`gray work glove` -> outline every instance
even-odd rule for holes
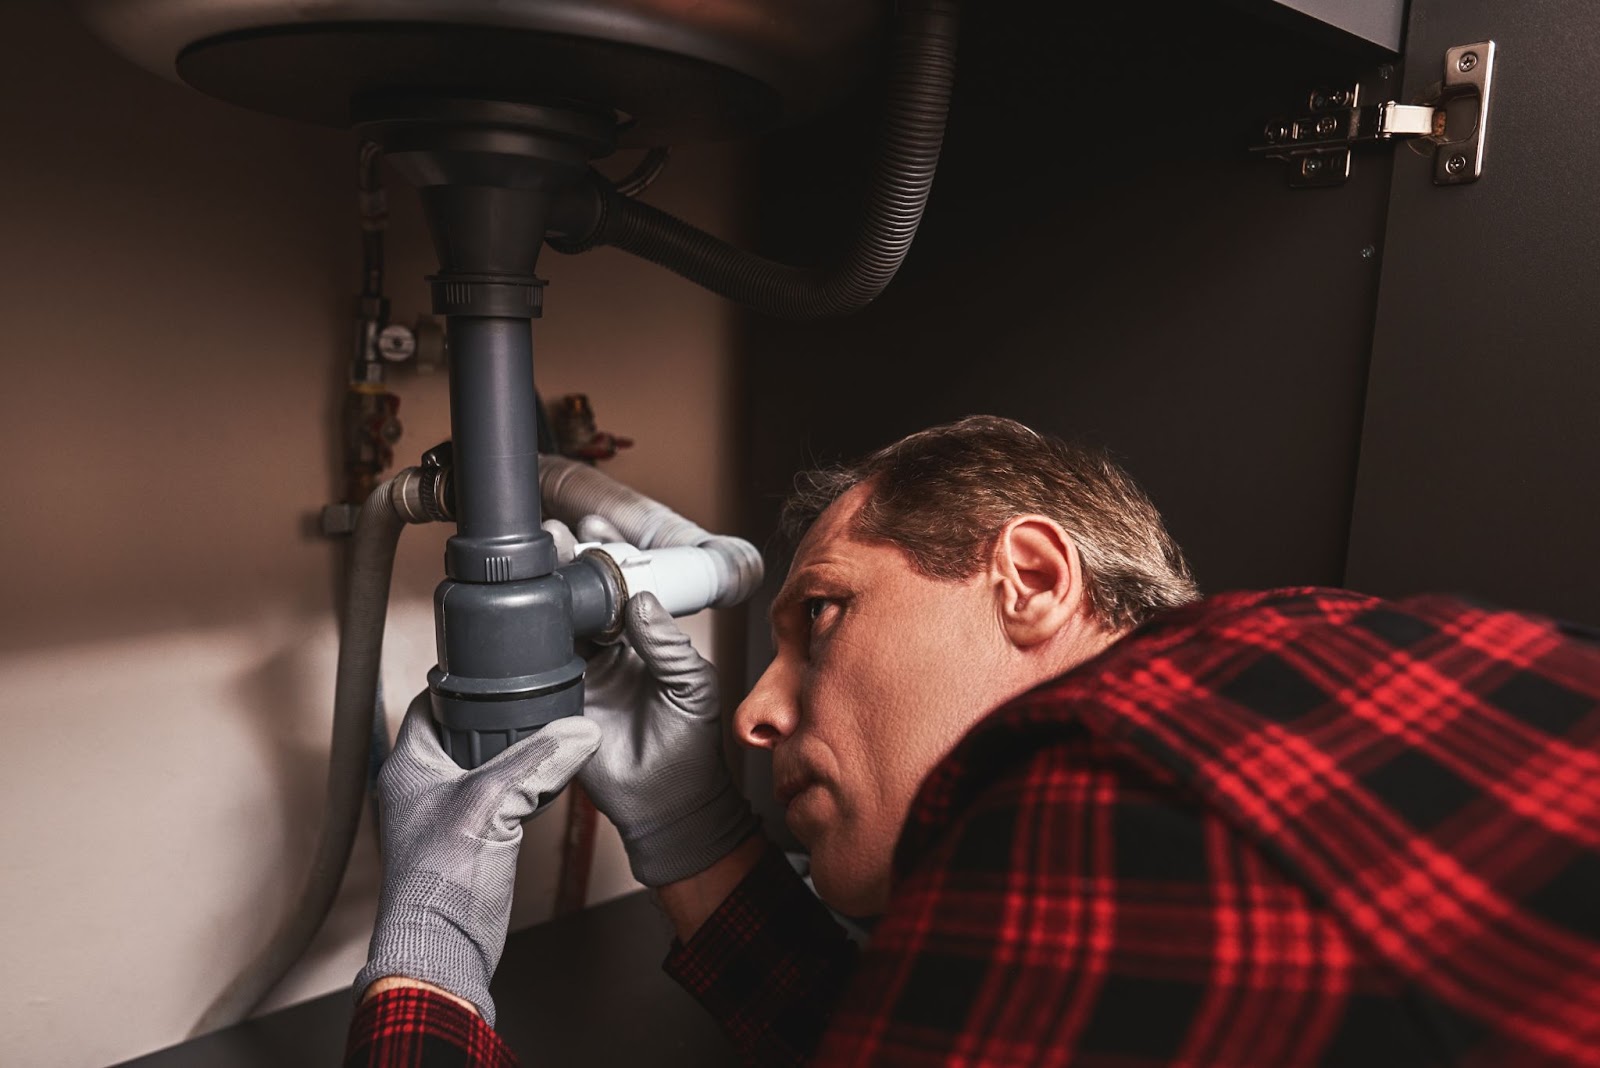
[[[576,549],[579,543],[628,543],[628,539],[608,520],[598,515],[589,515],[579,521],[575,530],[560,520],[548,519],[542,522],[541,527],[551,535],[557,554],[559,564],[570,563],[577,555]]]
[[[591,659],[585,683],[585,717],[601,727],[602,739],[598,753],[579,773],[579,780],[596,805],[619,829],[636,880],[654,888],[698,874],[723,857],[756,830],[757,823],[745,798],[735,789],[723,758],[715,668],[701,657],[652,593],[631,597],[626,607],[626,642],[605,649]]]
[[[492,1027],[496,1013],[487,987],[503,950],[510,916],[516,860],[522,837],[521,822],[543,808],[574,776],[601,744],[601,730],[579,716],[555,721],[470,772],[459,767],[440,747],[426,691],[410,704],[393,751],[379,772],[384,880],[368,961],[354,982],[357,999],[373,981],[392,975],[428,982],[472,1003]]]
[[[745,798],[735,789],[723,760],[717,675],[651,593],[631,597],[625,609],[625,641],[591,655],[585,681],[585,717],[600,725],[604,736],[598,753],[578,777],[596,805],[619,830],[636,880],[654,888],[700,873],[727,854],[758,828]],[[557,519],[544,522],[563,563],[572,559],[578,543],[627,541],[605,516],[589,515],[578,521],[576,535]]]

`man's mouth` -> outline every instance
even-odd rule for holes
[[[818,784],[818,778],[808,774],[804,774],[782,780],[777,785],[774,792],[775,798],[780,807],[787,808],[796,797],[811,787]]]

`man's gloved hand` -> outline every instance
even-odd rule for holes
[[[625,610],[625,641],[591,655],[585,682],[585,716],[599,725],[604,735],[598,755],[579,774],[579,782],[621,834],[635,879],[656,888],[700,873],[730,852],[759,827],[747,801],[734,787],[722,757],[718,684],[714,667],[702,658],[657,599],[648,593],[630,598]],[[544,521],[563,563],[572,560],[578,543],[627,541],[605,516],[589,515],[580,520],[575,533],[559,520]]]
[[[472,771],[461,769],[440,747],[426,691],[409,706],[395,746],[379,775],[384,879],[368,962],[354,982],[357,999],[377,979],[395,975],[430,983],[474,1004],[492,1027],[495,1010],[487,987],[503,950],[510,916],[516,860],[522,837],[521,822],[545,806],[594,754],[601,741],[601,729],[581,716],[557,720]]]
[[[627,543],[628,539],[621,533],[611,521],[600,515],[590,515],[582,518],[578,523],[575,530],[560,520],[547,519],[542,522],[542,529],[551,535],[557,553],[558,563],[563,564],[571,562],[577,555],[576,549],[579,543]]]
[[[757,823],[745,798],[735,789],[723,759],[716,673],[651,593],[631,597],[626,607],[626,642],[604,649],[591,660],[586,680],[585,717],[600,726],[603,736],[598,754],[579,772],[579,780],[597,806],[619,829],[635,879],[654,888],[698,874],[726,855],[757,829]]]

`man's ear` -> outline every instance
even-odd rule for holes
[[[997,538],[991,560],[991,577],[998,600],[997,609],[1002,626],[1013,645],[1024,648],[1034,646],[1053,638],[1077,616],[1083,597],[1080,560],[1072,539],[1056,521],[1040,515],[1022,515],[1008,521]]]

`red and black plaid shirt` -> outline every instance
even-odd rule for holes
[[[974,729],[924,783],[898,844],[891,906],[860,955],[774,852],[666,965],[722,1022],[737,1048],[753,1063],[1063,1065],[1600,1065],[1600,644],[1548,621],[1434,597],[1390,603],[1338,590],[1291,590],[1222,596],[1159,618],[1085,666],[1001,707]],[[353,1027],[350,1064],[387,1064],[418,1036],[399,997],[366,1005]],[[473,1032],[454,1063],[497,1066],[504,1052]]]

